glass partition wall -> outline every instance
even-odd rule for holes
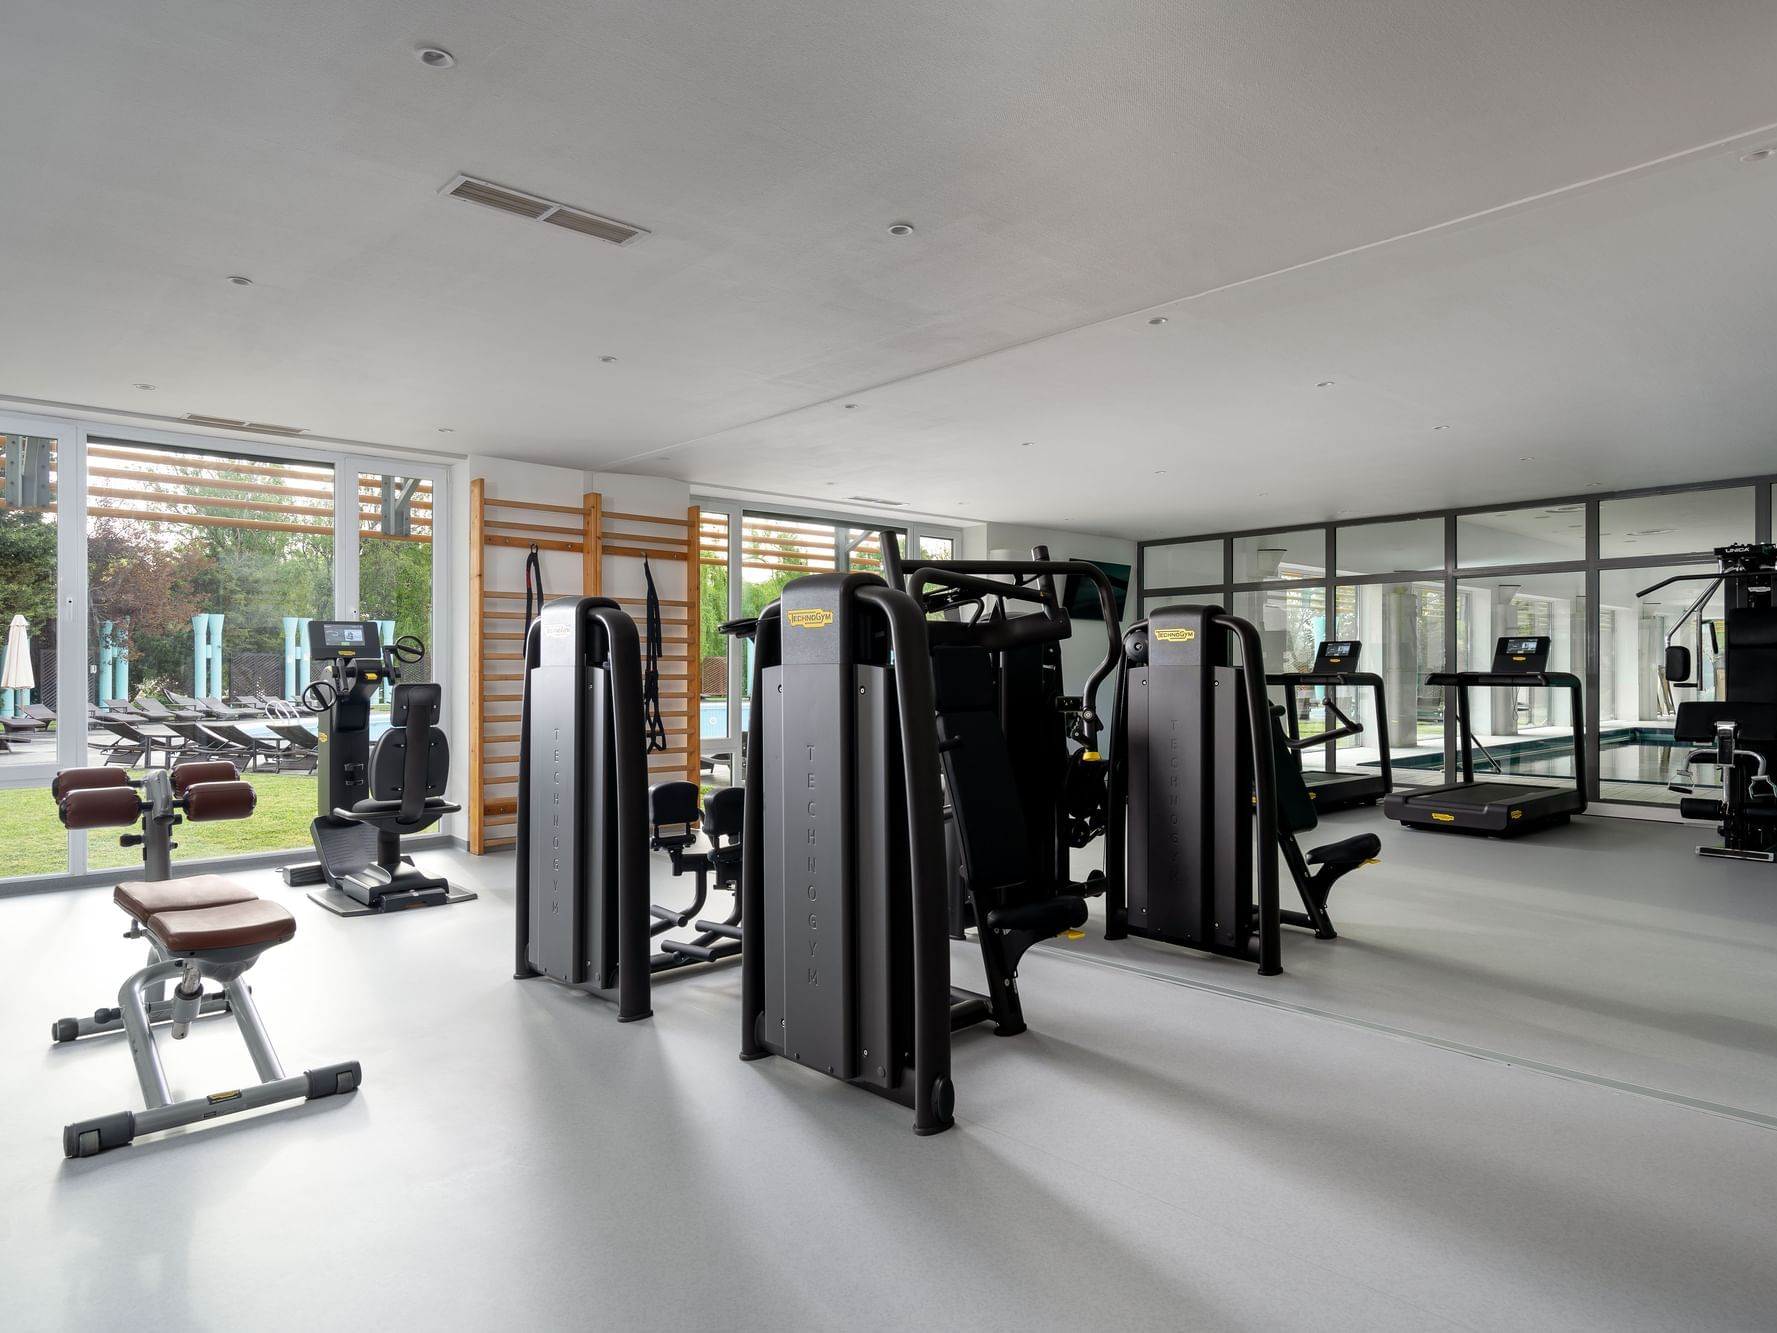
[[[1641,599],[1637,591],[1674,574],[1714,572],[1713,547],[1771,538],[1776,483],[1769,477],[1612,494],[1598,492],[1524,504],[1185,537],[1140,543],[1138,570],[1142,615],[1171,602],[1207,602],[1225,606],[1260,629],[1269,675],[1306,670],[1320,638],[1352,638],[1363,642],[1361,668],[1384,677],[1389,718],[1380,720],[1366,691],[1337,702],[1366,728],[1324,759],[1347,769],[1377,762],[1371,738],[1386,724],[1397,783],[1437,783],[1456,777],[1454,698],[1426,679],[1452,663],[1459,669],[1485,669],[1498,636],[1541,633],[1552,638],[1550,669],[1573,672],[1584,681],[1591,801],[1672,808],[1680,797],[1668,790],[1676,702],[1721,697],[1723,671],[1718,652],[1722,606],[1719,594],[1685,630],[1698,688],[1678,695],[1663,674],[1665,642],[1704,584],[1678,584]],[[1473,692],[1470,714],[1477,740],[1515,781],[1563,783],[1573,779],[1570,700],[1561,692],[1493,689]],[[1325,726],[1324,691],[1303,688],[1299,700],[1305,735]]]
[[[62,829],[47,787],[57,768],[109,764],[139,775],[193,757],[228,760],[259,792],[258,808],[251,820],[181,827],[175,863],[302,851],[317,807],[315,727],[297,699],[312,673],[306,654],[306,621],[325,615],[378,620],[386,637],[415,634],[429,646],[427,656],[403,671],[406,679],[433,680],[445,634],[435,575],[437,516],[443,512],[444,466],[381,463],[342,452],[59,420],[0,416],[0,613],[11,632],[0,676],[0,825],[9,831],[0,852],[0,885],[134,865],[140,856],[109,831],[70,834]],[[387,698],[373,704],[373,732],[387,725]]]

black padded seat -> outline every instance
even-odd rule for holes
[[[257,900],[257,895],[224,876],[200,875],[154,882],[132,881],[118,884],[114,890],[114,903],[138,921],[145,921],[158,914],[216,907]]]
[[[1085,899],[1077,896],[1060,896],[1049,900],[989,910],[985,924],[992,929],[1019,930],[1048,935],[1054,935],[1083,926],[1089,917]]]
[[[1306,859],[1311,864],[1327,865],[1344,870],[1348,870],[1378,857],[1381,849],[1381,841],[1378,835],[1371,833],[1363,833],[1340,841],[1315,848],[1308,852]]]

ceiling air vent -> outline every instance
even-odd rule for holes
[[[861,495],[852,495],[845,498],[850,500],[888,507],[904,507],[907,502],[891,499]]]
[[[447,184],[442,192],[448,196],[563,228],[617,245],[624,245],[647,233],[645,229],[594,214],[547,199],[460,174]]]
[[[205,426],[247,430],[258,433],[291,436],[306,434],[306,428],[250,421],[211,415],[187,413],[184,419],[192,423]]]

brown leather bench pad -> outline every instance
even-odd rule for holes
[[[151,917],[145,924],[169,954],[200,953],[260,946],[269,947],[290,940],[296,931],[296,920],[281,904],[253,898],[249,901],[201,909],[163,912]]]
[[[208,908],[256,900],[256,895],[228,878],[217,875],[199,875],[156,882],[134,881],[119,884],[114,891],[114,902],[138,921],[144,921],[158,913]]]

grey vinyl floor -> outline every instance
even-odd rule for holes
[[[1333,903],[1343,939],[1286,938],[1285,977],[1140,941],[1054,943],[1031,953],[1021,975],[1030,1033],[1005,1041],[980,1030],[957,1038],[958,1126],[929,1140],[912,1135],[907,1111],[780,1061],[737,1061],[737,971],[687,973],[657,985],[653,1021],[619,1026],[605,1003],[540,981],[511,981],[510,859],[426,853],[484,896],[451,908],[348,921],[327,915],[264,871],[246,878],[299,914],[299,936],[255,969],[256,995],[287,1068],[358,1057],[366,1068],[361,1094],[213,1124],[73,1164],[60,1158],[62,1123],[137,1104],[131,1065],[118,1037],[52,1048],[48,1021],[107,1003],[139,954],[103,891],[0,900],[0,945],[11,983],[0,1021],[6,1131],[0,1156],[0,1324],[10,1329],[809,1329],[1769,1329],[1777,1325],[1777,877],[1768,868],[1700,862],[1691,828],[1594,819],[1514,844],[1411,832],[1357,811],[1327,820],[1327,839],[1372,826],[1384,833],[1384,859],[1342,883]],[[231,1023],[223,1018],[164,1048],[176,1091],[199,1092],[251,1076]],[[973,945],[955,946],[957,980],[978,982]]]

